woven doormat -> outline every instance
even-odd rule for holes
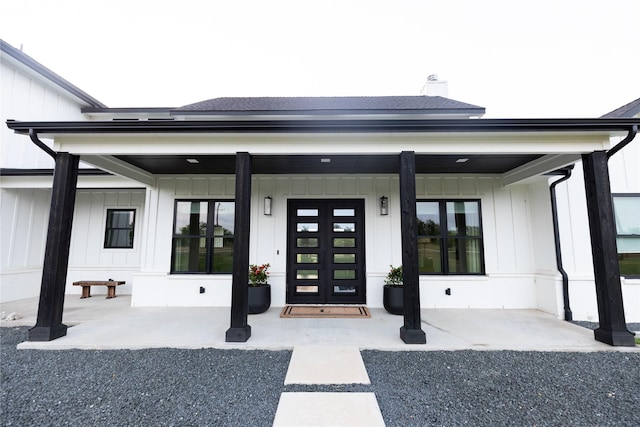
[[[323,305],[319,306],[309,305],[288,305],[283,308],[280,317],[283,318],[370,318],[370,311],[364,306],[331,306]]]

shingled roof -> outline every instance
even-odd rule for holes
[[[631,118],[635,116],[640,113],[640,98],[637,99],[602,116],[602,118]]]
[[[188,114],[214,113],[233,114],[261,113],[266,114],[298,114],[302,113],[321,114],[341,113],[364,114],[396,113],[441,114],[454,113],[461,114],[482,115],[486,110],[482,107],[438,96],[360,96],[358,97],[231,97],[215,98],[184,106],[173,111],[177,113]]]

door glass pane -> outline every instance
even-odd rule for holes
[[[304,285],[300,286],[296,286],[296,293],[318,293],[318,286],[315,286]]]
[[[318,209],[297,209],[297,216],[306,216],[317,217],[318,215]]]
[[[351,217],[355,216],[355,209],[333,209],[333,215],[337,217],[339,216],[346,217]]]
[[[176,205],[176,217],[174,233],[182,235],[206,235],[208,202],[188,201],[179,201]]]
[[[450,273],[481,273],[480,239],[447,239],[448,259]]]
[[[356,292],[356,286],[350,285],[334,285],[333,290],[334,293],[339,294],[355,294]]]
[[[333,247],[338,248],[350,248],[355,247],[356,239],[357,238],[334,238],[333,241]]]
[[[297,232],[317,232],[318,230],[318,223],[297,223]]]
[[[336,232],[355,232],[355,223],[333,223],[333,231]]]
[[[416,204],[417,214],[417,220],[418,236],[440,236],[439,202],[419,202]]]
[[[356,270],[333,270],[333,279],[336,280],[351,280],[356,279]]]
[[[454,201],[446,203],[447,221],[449,235],[470,236],[480,236],[480,219],[478,202],[474,201]]]
[[[318,263],[318,254],[297,254],[297,263]]]
[[[334,254],[334,263],[347,263],[352,264],[356,262],[356,255],[354,254],[344,254],[336,253],[338,254]]]
[[[301,280],[317,280],[319,276],[318,270],[297,270],[296,273],[296,279]]]
[[[442,273],[441,252],[440,248],[441,244],[441,238],[428,238],[418,238],[418,257],[419,273]]]
[[[318,247],[318,238],[297,238],[296,240],[296,244],[298,248],[304,248],[309,247],[309,248],[313,247],[314,248]]]

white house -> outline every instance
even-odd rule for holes
[[[80,293],[71,283],[81,280],[126,280],[133,306],[232,306],[228,341],[247,341],[251,333],[247,312],[247,265],[270,263],[271,304],[278,307],[288,304],[360,304],[382,307],[382,285],[390,265],[404,265],[404,326],[400,335],[408,344],[425,342],[420,325],[420,308],[531,308],[565,317],[568,300],[574,319],[600,320],[595,339],[615,345],[633,345],[633,338],[624,321],[640,321],[639,225],[640,179],[632,165],[640,156],[639,144],[632,140],[638,125],[639,100],[608,117],[591,119],[482,119],[484,108],[438,96],[290,98],[216,98],[177,108],[109,109],[19,51],[2,42],[3,129],[2,134],[2,234],[2,294],[3,301],[40,295],[39,321],[29,334],[32,340],[52,340],[67,333],[61,322],[64,294]],[[568,290],[566,297],[556,258],[550,184],[574,165],[572,178],[556,187],[559,237]],[[623,138],[625,147],[610,158],[611,190],[607,165],[608,150]],[[610,193],[614,193],[617,237]],[[13,155],[20,150],[30,150],[28,157]]]

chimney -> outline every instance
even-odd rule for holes
[[[432,74],[428,76],[427,81],[423,87],[421,91],[421,95],[428,96],[435,96],[448,97],[448,85],[447,81],[443,81],[439,80],[437,74]]]

